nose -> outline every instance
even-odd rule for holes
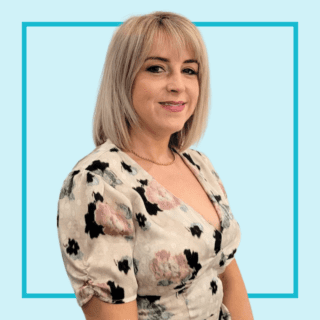
[[[183,76],[180,71],[178,72],[172,72],[172,73],[168,78],[167,86],[167,90],[171,92],[172,91],[180,92],[184,91],[185,87],[184,81],[183,80]]]

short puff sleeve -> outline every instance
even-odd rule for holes
[[[133,254],[135,234],[134,224],[132,218],[132,205],[126,196],[106,181],[99,175],[82,169],[72,171],[64,181],[59,197],[57,221],[59,243],[64,265],[76,297],[78,305],[81,307],[91,299],[94,294],[102,301],[114,304],[126,303],[136,299],[138,286],[135,275],[135,265],[133,259]]]

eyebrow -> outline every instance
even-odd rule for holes
[[[144,61],[151,60],[160,60],[166,62],[170,62],[170,60],[166,58],[160,57],[149,57]],[[198,65],[198,61],[195,59],[187,59],[189,60],[186,60],[182,63],[197,63]]]

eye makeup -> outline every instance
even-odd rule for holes
[[[163,70],[163,67],[158,65],[154,65],[147,67],[146,70],[152,73],[160,73],[158,72],[149,71],[156,68],[162,68]],[[194,70],[190,68],[186,68],[182,70],[185,70],[192,71],[192,73],[186,73],[189,75],[199,75],[197,74],[199,73]]]

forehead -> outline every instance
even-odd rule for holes
[[[191,45],[186,43],[187,44],[181,44],[181,49],[176,39],[173,37],[168,35],[164,35],[163,32],[160,36],[156,35],[153,40],[149,54],[149,55],[153,55],[158,54],[156,55],[161,55],[162,53],[171,54],[178,56],[182,55],[183,56],[194,57],[194,51]]]

